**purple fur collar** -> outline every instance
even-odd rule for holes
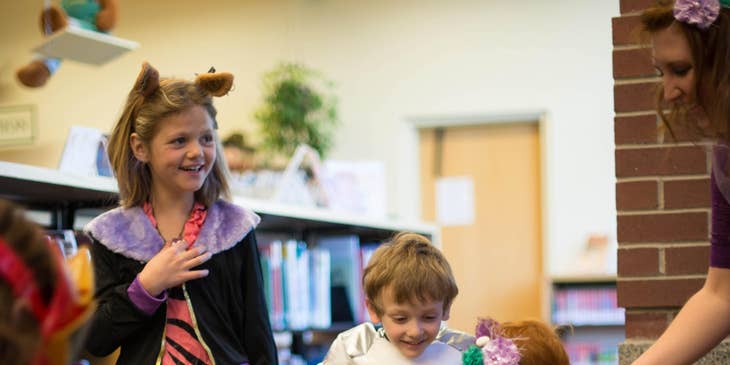
[[[91,221],[85,226],[84,231],[112,251],[133,259],[146,262],[161,250],[163,244],[163,240],[141,207],[125,208],[120,207],[104,213]],[[194,246],[203,245],[213,254],[226,250],[234,246],[244,238],[260,221],[260,217],[251,211],[236,205],[223,201],[218,201],[208,209],[207,216]]]

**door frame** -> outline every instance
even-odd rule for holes
[[[538,137],[540,145],[539,172],[541,181],[540,192],[540,213],[539,222],[541,230],[541,237],[543,257],[541,279],[542,283],[540,296],[541,300],[541,311],[542,319],[550,323],[550,292],[549,288],[550,282],[547,272],[550,266],[549,260],[551,251],[553,247],[549,241],[550,233],[547,216],[549,199],[548,198],[548,173],[547,158],[548,150],[546,135],[548,131],[548,113],[544,110],[519,110],[507,112],[491,112],[467,114],[429,115],[407,117],[406,121],[408,126],[408,141],[414,141],[411,151],[416,160],[413,164],[415,171],[415,176],[420,176],[419,159],[419,129],[428,128],[474,126],[479,125],[537,123],[538,129]],[[422,211],[421,194],[421,182],[418,178],[415,191],[419,220]],[[432,239],[435,245],[441,249],[441,229],[439,228]]]

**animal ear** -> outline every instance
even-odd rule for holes
[[[147,62],[142,63],[142,68],[139,74],[135,83],[134,90],[135,90],[145,97],[152,95],[159,87],[159,72]]]
[[[197,87],[211,95],[218,97],[226,95],[231,89],[233,85],[233,81],[234,77],[231,73],[225,72],[216,73],[215,68],[211,67],[211,69],[206,73],[201,74],[196,77],[195,83]]]

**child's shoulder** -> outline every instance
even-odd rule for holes
[[[205,245],[209,252],[214,253],[220,252],[236,246],[240,242],[249,234],[253,231],[260,221],[260,217],[255,213],[248,209],[235,204],[220,200],[208,208],[207,216],[197,239],[197,244]]]
[[[140,207],[127,208],[119,207],[101,214],[89,222],[84,228],[84,232],[91,236],[94,240],[113,252],[140,261],[147,261],[162,248],[164,243],[154,227]],[[139,242],[145,242],[145,245],[140,245]]]
[[[219,224],[241,222],[246,226],[255,227],[260,221],[260,217],[250,209],[241,206],[224,200],[218,200],[208,208],[208,217],[214,220],[217,220]],[[228,222],[227,220],[233,220],[232,222]]]
[[[378,330],[373,324],[369,322],[365,322],[358,325],[342,332],[337,336],[344,339],[345,338],[359,339],[362,338],[373,338],[378,335]]]
[[[469,346],[474,344],[476,340],[474,336],[465,332],[449,328],[447,326],[443,325],[439,331],[436,338],[437,341],[443,343],[452,347],[462,352],[468,349]]]

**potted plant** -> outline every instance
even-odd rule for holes
[[[334,127],[338,124],[337,105],[337,100],[330,92],[332,83],[324,79],[320,73],[303,65],[295,63],[282,63],[275,69],[265,74],[263,83],[264,91],[264,103],[255,111],[255,118],[259,123],[262,140],[261,147],[275,157],[290,158],[300,144],[308,144],[324,158],[332,145]]]

